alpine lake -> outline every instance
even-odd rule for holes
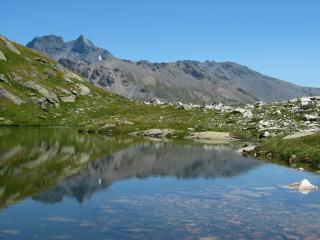
[[[300,171],[283,165],[267,162],[238,154],[232,146],[224,145],[212,145],[189,142],[161,141],[150,141],[134,138],[115,138],[97,134],[82,134],[72,128],[0,128],[0,239],[74,239],[78,240],[111,239],[192,239],[206,240],[227,239],[320,239],[320,191],[298,191],[288,188],[289,184],[306,179],[316,185],[320,185],[320,174],[315,172]]]

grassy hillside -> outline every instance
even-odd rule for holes
[[[145,104],[131,101],[119,96],[107,92],[87,82],[77,75],[68,71],[55,61],[47,56],[18,44],[10,42],[2,37],[0,41],[0,50],[7,60],[0,60],[0,74],[1,78],[0,85],[0,125],[54,125],[73,126],[88,129],[107,129],[111,131],[124,133],[151,128],[171,128],[183,131],[191,127],[200,130],[214,129],[219,130],[217,120],[213,123],[211,118],[201,110],[182,111],[172,106],[165,107]],[[11,44],[17,51],[11,51],[7,44]],[[75,100],[68,103],[67,98]],[[82,94],[81,89],[87,90]]]

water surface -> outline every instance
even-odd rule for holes
[[[320,239],[320,191],[304,194],[285,188],[288,184],[307,178],[315,184],[319,185],[319,176],[241,156],[224,146],[213,146],[164,142],[147,142],[130,139],[118,139],[95,135],[82,135],[71,129],[0,129],[0,239],[200,239],[204,240],[217,239]]]

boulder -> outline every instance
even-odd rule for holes
[[[71,103],[75,102],[76,96],[74,95],[68,95],[70,96],[66,96],[60,97],[60,99],[61,101],[67,103]]]
[[[6,57],[2,51],[0,51],[0,60],[2,60],[6,61],[7,60]]]
[[[84,81],[80,76],[75,73],[72,72],[67,70],[67,72],[66,72],[64,77],[70,80],[73,79],[75,79],[79,81]],[[60,66],[59,64],[58,66]]]
[[[235,139],[231,137],[230,133],[224,132],[204,131],[206,132],[195,132],[191,134],[192,135],[186,137],[186,139],[191,139],[203,142],[214,143],[228,143],[234,140],[236,140]]]
[[[20,51],[8,40],[5,38],[1,36],[0,39],[1,40],[2,40],[5,46],[6,47],[11,51],[19,55],[20,55]]]
[[[150,101],[150,103],[157,104],[158,105],[163,104],[160,100],[156,98],[152,98]]]
[[[253,117],[253,113],[249,110],[247,110],[243,113],[243,117],[246,118],[252,118]]]
[[[319,119],[319,116],[316,114],[305,114],[303,118],[305,121],[315,121]]]
[[[77,93],[79,94],[77,95],[84,96],[85,96],[90,94],[90,89],[86,86],[82,84],[77,84],[77,86],[79,90]]]
[[[303,179],[301,182],[293,183],[289,185],[289,188],[292,189],[297,190],[303,193],[304,194],[306,194],[310,192],[310,191],[314,191],[318,189],[318,187],[310,183],[308,179]]]
[[[175,103],[176,109],[184,109],[184,107],[183,103],[179,102],[177,102]]]
[[[8,80],[4,74],[0,74],[0,82],[3,82],[8,83]]]
[[[38,93],[44,97],[51,103],[59,102],[59,100],[56,94],[45,88],[37,83],[33,81],[26,81],[28,82],[23,82],[22,85],[30,89],[32,89],[38,91]]]
[[[244,154],[242,153],[247,153],[255,151],[256,147],[257,146],[251,145],[244,147],[239,149],[238,151],[237,149],[237,153]]]
[[[0,87],[0,98],[2,97],[7,99],[16,104],[21,105],[19,104],[24,103],[24,101],[18,97],[13,94],[9,91]]]
[[[291,113],[295,114],[304,112],[304,110],[299,107],[295,106],[297,107],[294,107],[291,109]]]
[[[171,129],[148,129],[143,131],[131,133],[131,135],[141,136],[155,138],[163,138],[169,135],[174,133],[175,131]]]
[[[246,111],[246,109],[242,108],[236,108],[232,110],[232,113],[239,113],[244,114]]]
[[[266,138],[270,136],[270,132],[269,131],[265,131],[261,133],[259,137],[260,138]]]
[[[102,130],[112,128],[116,126],[115,124],[111,123],[106,123],[105,125],[100,128],[100,130]]]
[[[309,97],[303,97],[299,99],[301,106],[308,106],[310,104],[311,100]]]

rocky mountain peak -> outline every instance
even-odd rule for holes
[[[62,37],[54,35],[49,35],[47,36],[37,37],[27,44],[27,47],[35,49],[43,52],[51,56],[57,60],[64,59],[71,59],[77,62],[84,62],[92,64],[101,61],[114,58],[112,54],[108,51],[104,49],[95,46],[90,40],[85,38],[84,35],[80,35],[76,40],[65,42]]]
[[[81,35],[75,40],[72,50],[76,52],[82,52],[89,51],[93,48],[96,48],[92,42],[90,40],[86,39],[85,38],[83,35]]]

